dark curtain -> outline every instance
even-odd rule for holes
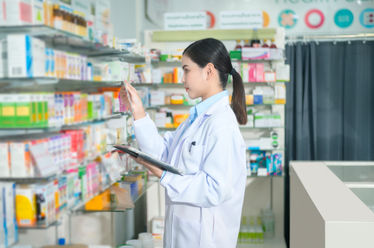
[[[339,42],[300,42],[287,45],[286,50],[287,63],[291,65],[291,80],[287,87],[286,120],[286,158],[285,233],[287,244],[289,240],[289,193],[288,162],[292,160],[374,160],[374,41],[344,41]]]

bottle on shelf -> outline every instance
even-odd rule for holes
[[[250,42],[248,41],[250,40],[245,40],[244,43],[245,41],[244,46],[246,48],[250,48],[251,46]]]
[[[242,49],[241,40],[236,40],[236,45],[234,49],[234,50],[239,51],[243,50]]]
[[[268,42],[269,41],[265,39],[262,46],[264,48],[269,48]]]
[[[272,38],[270,48],[277,48],[277,47],[274,42],[276,41],[273,39]]]

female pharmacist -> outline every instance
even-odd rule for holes
[[[201,97],[202,102],[191,108],[189,118],[179,126],[175,132],[167,132],[162,138],[158,133],[156,126],[145,112],[136,90],[128,82],[121,90],[121,97],[130,105],[134,120],[135,135],[141,150],[158,158],[185,172],[183,176],[164,171],[143,161],[137,160],[157,176],[161,178],[160,183],[166,190],[166,202],[164,248],[171,248],[196,247],[208,248],[212,247],[235,248],[239,231],[246,176],[246,166],[245,145],[237,123],[245,124],[247,119],[244,88],[240,74],[233,67],[228,52],[221,41],[210,38],[197,41],[188,46],[183,52],[182,65],[184,73],[182,81],[189,97],[193,99]],[[229,74],[233,76],[233,91],[231,108],[229,104],[228,92],[225,90]],[[126,92],[125,86],[129,92],[128,99]]]

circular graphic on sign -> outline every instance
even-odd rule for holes
[[[325,18],[323,12],[317,9],[311,9],[313,10],[309,10],[305,16],[305,22],[308,28],[309,27],[311,29],[315,29],[319,28],[323,25]]]
[[[297,20],[298,18],[293,10],[287,9],[282,11],[281,11],[278,17],[278,19],[279,25],[287,29],[291,29],[292,28],[297,24]]]
[[[265,11],[261,12],[263,13],[263,27],[268,27],[270,23],[270,18],[269,14]]]
[[[363,27],[369,28],[373,28],[374,26],[374,9],[372,8],[368,8],[364,10],[363,10],[360,15],[360,22]]]
[[[209,28],[213,28],[215,24],[215,17],[213,13],[209,11],[206,11],[207,17],[208,17],[207,20],[207,27]]]
[[[334,21],[337,26],[341,28],[346,28],[350,26],[353,23],[354,17],[353,13],[350,10],[346,9],[341,9],[336,12],[334,17]]]

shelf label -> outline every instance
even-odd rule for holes
[[[222,29],[243,29],[258,28],[262,28],[263,26],[263,16],[262,11],[222,11],[221,13],[220,11],[220,16],[219,21],[221,30]]]
[[[207,28],[207,16],[206,12],[182,12],[180,13],[165,13],[164,16],[164,29],[167,30],[202,30]]]

